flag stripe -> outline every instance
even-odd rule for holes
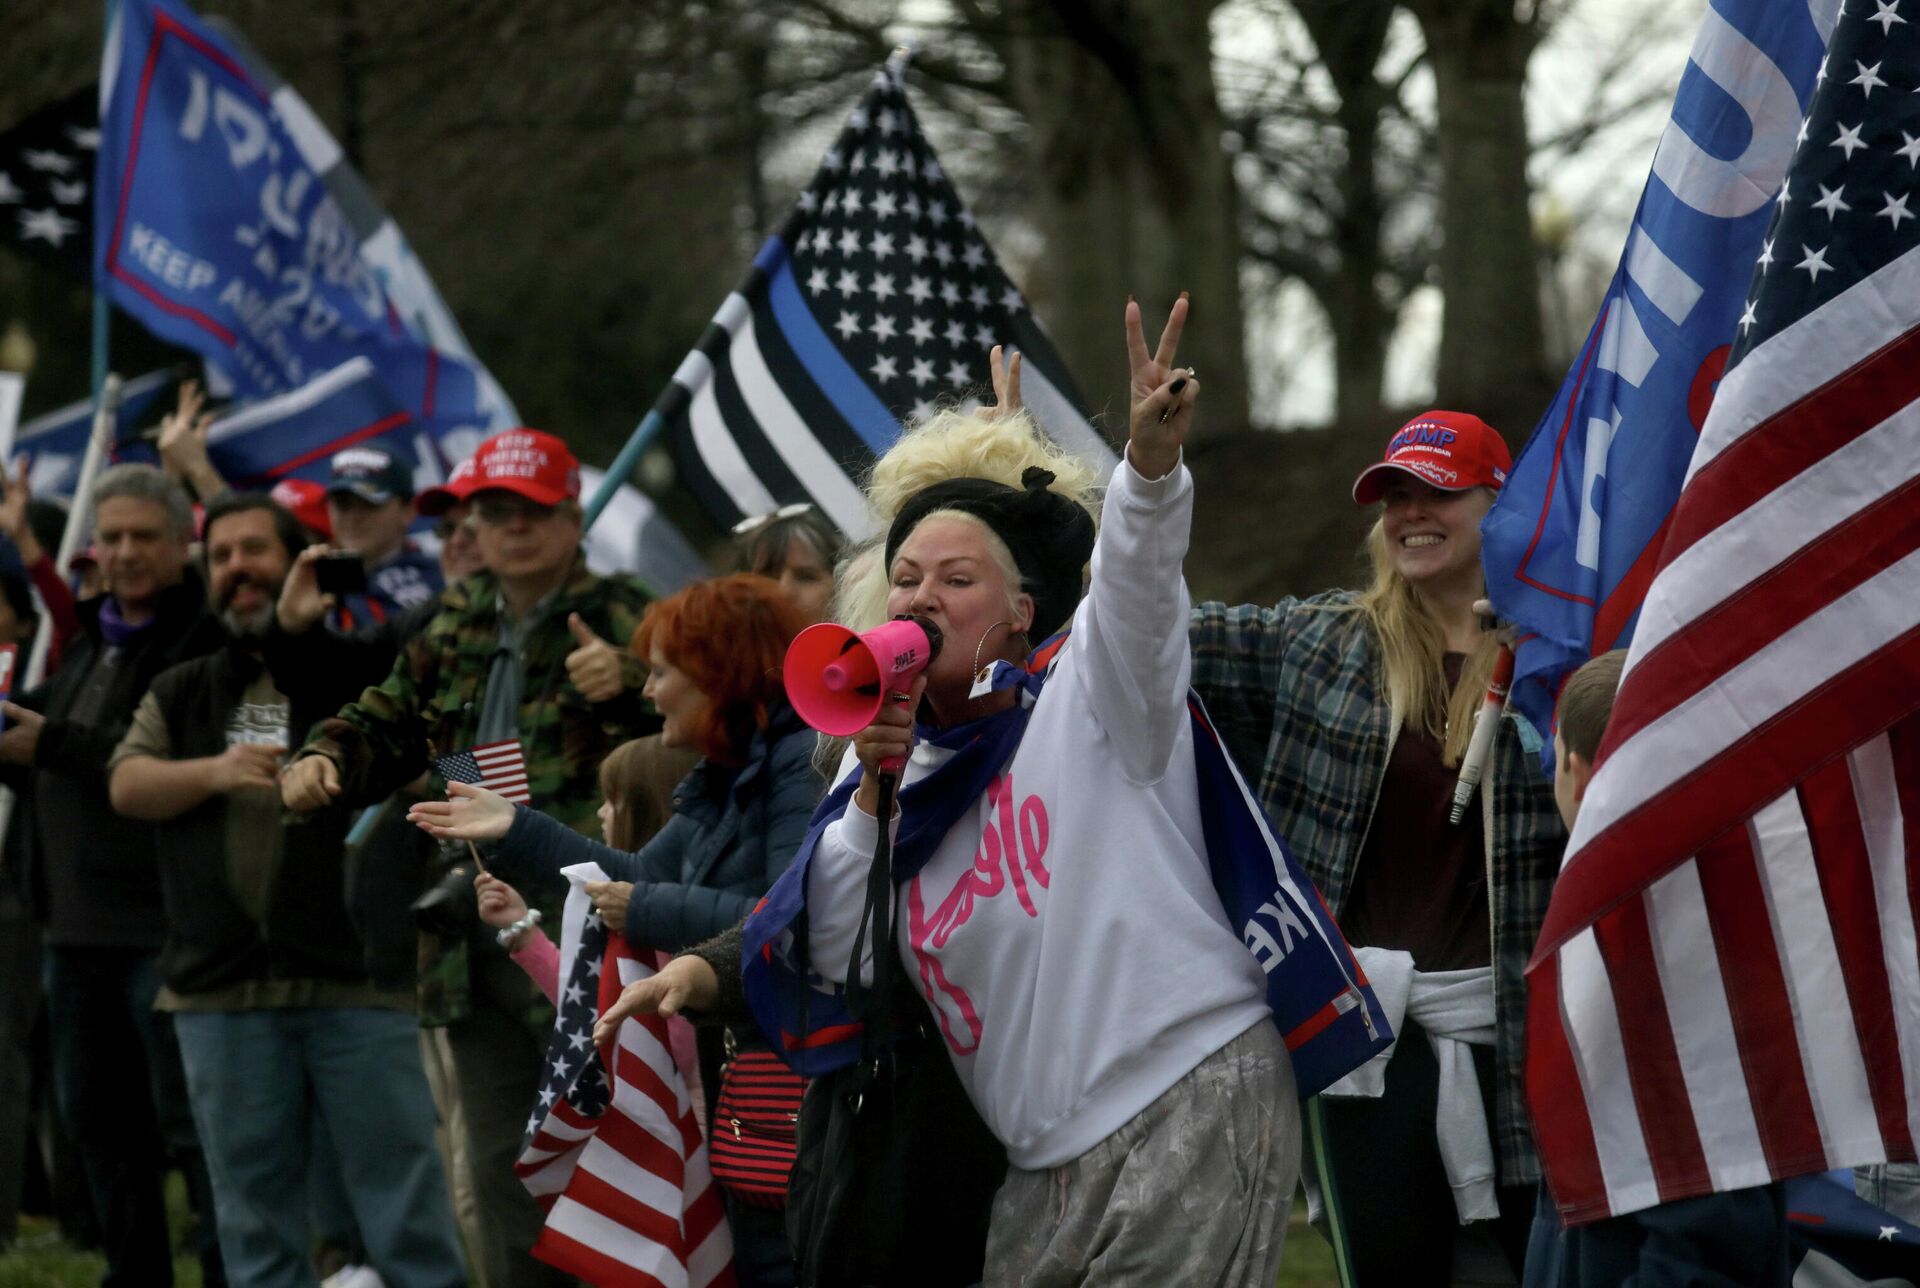
[[[809,423],[810,434],[777,436],[766,440],[808,496],[839,521],[844,520],[848,530],[863,533],[869,525],[863,521],[867,507],[863,494],[818,436],[820,429]],[[801,420],[782,385],[770,372],[754,316],[746,301],[736,296],[742,320],[729,355],[729,370],[752,424],[761,425],[792,423]],[[733,425],[748,423],[730,420]]]
[[[1666,995],[1659,973],[1643,899],[1629,901],[1594,927],[1613,993],[1621,1048],[1654,1178],[1663,1199],[1699,1183],[1708,1174],[1668,1018]]]
[[[767,291],[748,294],[757,346],[770,379],[798,422],[806,426],[850,480],[862,478],[876,456],[867,443],[851,427],[831,400],[823,393],[794,352],[774,312]]]
[[[1620,1039],[1620,1022],[1607,965],[1594,931],[1584,930],[1562,951],[1563,1006],[1568,1019],[1567,1037],[1579,1067],[1594,1121],[1596,1145],[1608,1192],[1632,1195],[1651,1203],[1658,1200],[1658,1190],[1631,1090],[1631,1076]]]
[[[1850,1012],[1840,1003],[1845,987],[1831,925],[1826,921],[1809,836],[1795,795],[1789,793],[1753,813],[1750,829],[1793,1007],[1801,1052],[1818,1052],[1820,1057],[1805,1060],[1815,1116],[1830,1163],[1834,1145],[1843,1141],[1851,1149],[1864,1139],[1878,1140],[1864,1066]]]
[[[1695,474],[1703,489],[1696,502],[1678,511],[1662,556],[1663,566],[1671,564],[1698,542],[1723,525],[1739,519],[1748,508],[1777,489],[1787,485],[1907,407],[1913,398],[1912,366],[1920,360],[1920,330],[1900,336],[1827,386],[1811,391],[1764,426],[1764,432],[1750,432],[1735,440]]]
[[[1682,776],[1589,841],[1562,870],[1536,949],[1536,958],[1555,950],[1592,914],[1603,915],[1628,895],[1676,866],[1673,851],[1697,852],[1719,829],[1698,807],[1700,799],[1714,800],[1722,809],[1751,812],[1790,788],[1817,747],[1849,748],[1876,734],[1891,714],[1898,718],[1920,703],[1920,627],[1914,627],[1843,672],[1810,686],[1795,704],[1727,746],[1715,758]],[[1849,621],[1886,622],[1885,605],[1856,612],[1843,601],[1824,635],[1807,639],[1797,655],[1782,659],[1780,684],[1791,683],[1794,665],[1826,676],[1835,669],[1820,654],[1840,652],[1833,634]],[[1920,577],[1909,576],[1907,583],[1881,597],[1920,603]],[[1643,759],[1672,754],[1678,763],[1697,763],[1698,757],[1650,746],[1636,753]],[[1732,683],[1723,683],[1715,706],[1740,705]],[[1590,808],[1604,786],[1596,776],[1583,809]],[[1684,707],[1663,724],[1684,723]]]
[[[1763,1183],[1767,1178],[1752,1105],[1743,1079],[1728,1075],[1740,1066],[1741,1054],[1714,936],[1711,911],[1702,885],[1697,861],[1689,861],[1651,886],[1641,901],[1652,931],[1665,992],[1666,1012],[1705,1160],[1716,1190]]]
[[[1791,1020],[1792,999],[1788,990],[1751,839],[1745,828],[1724,833],[1694,861],[1703,891],[1712,910],[1714,939],[1723,977],[1740,979],[1741,987],[1727,993],[1728,1007],[1739,1040],[1745,1084],[1768,1166],[1775,1176],[1822,1168],[1825,1155],[1814,1120],[1812,1100]]]
[[[1869,854],[1871,875],[1903,1085],[1906,1140],[1910,1147],[1920,1143],[1920,1095],[1912,1094],[1920,1080],[1920,944],[1916,943],[1916,914],[1912,876],[1916,860],[1906,832],[1914,826],[1915,795],[1920,795],[1920,763],[1901,762],[1910,722],[1867,744],[1849,758],[1862,811],[1863,835]]]
[[[696,455],[738,514],[754,514],[768,512],[778,506],[773,495],[749,466],[742,449],[722,417],[715,394],[714,363],[704,354],[690,354],[675,378],[693,377],[685,382],[691,394],[683,415]]]
[[[1849,759],[1832,762],[1801,782],[1797,801],[1807,821],[1817,878],[1830,924],[1855,1032],[1862,1051],[1870,1098],[1880,1133],[1891,1151],[1911,1152],[1913,1144],[1908,1128],[1897,1031],[1867,845]]]
[[[1537,968],[1530,981],[1528,1024],[1530,1047],[1525,1073],[1530,1102],[1540,1103],[1547,1094],[1577,1089],[1584,1105],[1594,1100],[1566,1038],[1571,1025],[1560,992],[1560,959],[1556,955]],[[1601,1213],[1560,1201],[1560,1195],[1605,1195],[1606,1187],[1589,1115],[1580,1114],[1535,1115],[1534,1128],[1552,1194],[1564,1219],[1576,1219]]]
[[[1722,379],[1713,403],[1717,411],[1703,428],[1686,477],[1687,487],[1725,451],[1809,396],[1810,391],[1824,389],[1873,354],[1894,343],[1911,328],[1911,319],[1885,302],[1920,298],[1920,254],[1910,250],[1861,280],[1855,288],[1838,294],[1779,331],[1750,353],[1764,355],[1760,361],[1739,361]],[[1703,496],[1694,496],[1688,504],[1700,504]]]
[[[816,385],[839,411],[842,418],[876,455],[884,452],[898,435],[898,425],[891,413],[830,339],[803,298],[794,278],[789,248],[775,237],[764,247],[754,262],[768,277],[767,298],[796,357]]]
[[[1645,682],[1672,696],[1666,704],[1650,703],[1621,716],[1617,734],[1611,726],[1603,756],[1689,699],[1691,692],[1684,682],[1690,677],[1723,675],[1763,653],[1791,629],[1912,555],[1920,546],[1920,478],[1911,478],[1875,503],[1834,522],[1820,524],[1819,536],[1674,634],[1653,645],[1636,662],[1636,670],[1645,670]],[[1912,409],[1916,457],[1920,459],[1920,409]],[[1752,518],[1756,532],[1765,530],[1765,514]],[[1737,540],[1746,531],[1729,529],[1727,536]]]

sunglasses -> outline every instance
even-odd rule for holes
[[[815,508],[811,502],[801,502],[784,505],[767,513],[745,519],[732,526],[731,533],[735,536],[746,536],[774,522],[793,518],[811,511]]]

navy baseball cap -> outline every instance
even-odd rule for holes
[[[331,473],[326,492],[329,496],[348,493],[370,504],[381,505],[396,500],[410,500],[413,494],[413,473],[410,465],[387,448],[375,446],[354,446],[335,454],[331,461]]]

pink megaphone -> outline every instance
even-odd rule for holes
[[[808,725],[831,736],[849,736],[873,724],[887,693],[908,691],[914,678],[938,655],[943,640],[939,628],[926,618],[901,616],[862,634],[837,624],[823,623],[807,628],[792,640],[784,661],[784,686],[793,708]]]

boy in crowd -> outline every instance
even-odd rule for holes
[[[1630,1284],[1686,1284],[1706,1288],[1787,1288],[1791,1275],[1784,1185],[1774,1183],[1663,1203],[1625,1215],[1570,1228],[1562,1225],[1548,1190],[1543,1185],[1526,1259],[1525,1288],[1620,1288]],[[1607,725],[1628,653],[1616,649],[1589,660],[1567,680],[1561,691],[1555,740],[1554,797],[1570,834],[1594,771],[1594,762]]]

